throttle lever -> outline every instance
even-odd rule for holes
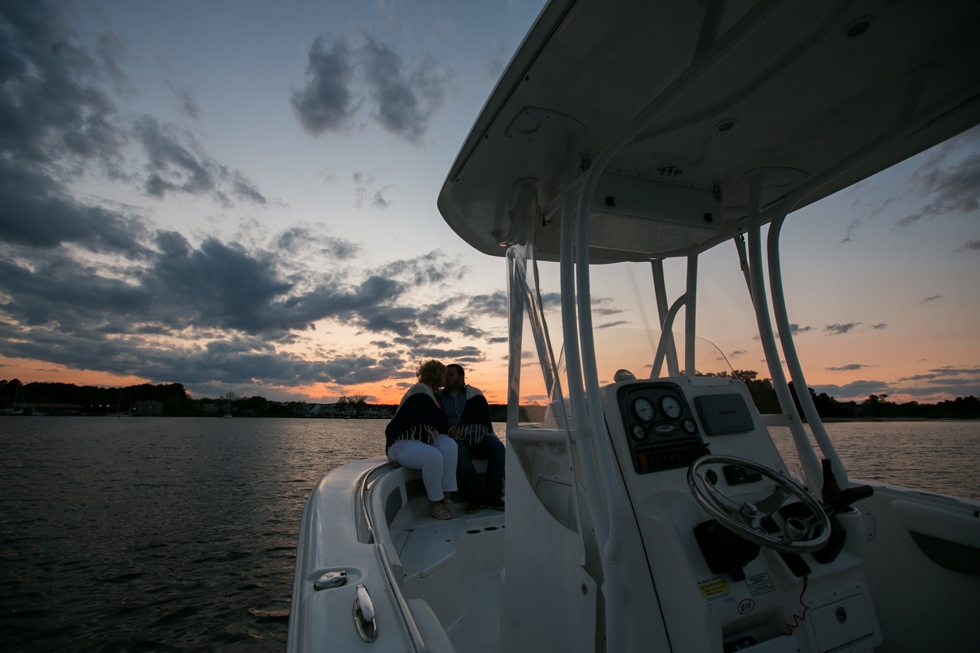
[[[846,509],[859,500],[865,499],[873,495],[874,491],[873,487],[864,485],[850,487],[842,491],[832,500],[822,506],[829,519]]]

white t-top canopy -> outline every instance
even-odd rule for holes
[[[568,135],[578,135],[578,170],[587,170],[594,158],[697,64],[716,57],[717,62],[672,100],[615,156],[603,171],[590,207],[590,259],[595,262],[638,261],[702,250],[736,234],[747,211],[749,171],[765,169],[761,197],[763,208],[776,205],[796,188],[822,180],[785,210],[802,207],[920,152],[980,122],[980,3],[961,1],[758,2],[728,1],[641,2],[620,0],[555,0],[546,6],[497,85],[462,148],[437,200],[445,220],[463,239],[482,252],[502,256],[509,244],[525,241],[534,227],[536,249],[541,259],[558,259],[558,212]],[[726,35],[764,10],[769,14],[749,36],[723,53]],[[918,120],[920,124],[890,142],[887,137],[897,126]],[[844,171],[838,169],[864,149],[864,154]]]

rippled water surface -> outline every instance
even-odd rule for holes
[[[849,477],[935,492],[980,501],[980,476],[975,472],[980,459],[980,421],[942,421],[908,422],[846,422],[825,424],[828,434],[847,469]],[[778,449],[787,463],[798,460],[788,427],[770,428]]]
[[[0,566],[0,650],[46,651],[161,651],[165,650],[280,651],[284,649],[296,540],[303,506],[314,485],[329,470],[346,462],[383,453],[384,421],[163,418],[20,418],[0,419]]]
[[[336,465],[382,453],[384,421],[169,418],[21,418],[0,418],[0,651],[280,651],[284,649],[297,533],[303,505],[316,482]],[[972,473],[980,452],[979,422],[832,423],[827,426],[853,476],[980,499],[980,480]],[[776,429],[776,438],[785,456],[790,450],[788,430]]]

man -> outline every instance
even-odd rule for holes
[[[502,499],[505,461],[505,448],[493,431],[489,406],[481,390],[465,384],[465,374],[461,365],[451,364],[446,367],[445,386],[438,396],[449,427],[448,435],[456,440],[459,451],[457,466],[457,474],[461,488],[471,499],[465,513],[473,514],[486,507],[504,511],[505,505]],[[488,460],[485,488],[480,481],[472,462],[473,458]]]

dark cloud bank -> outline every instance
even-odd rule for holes
[[[87,174],[136,185],[145,195],[163,201],[180,193],[208,199],[227,207],[239,203],[261,208],[268,199],[241,171],[230,169],[211,157],[190,132],[147,115],[128,120],[120,114],[114,94],[130,88],[116,58],[124,49],[112,34],[104,34],[87,47],[52,6],[33,3],[0,3],[0,355],[147,378],[154,382],[177,381],[204,388],[217,384],[298,386],[319,381],[347,385],[407,376],[411,357],[432,355],[473,362],[483,359],[477,347],[444,347],[450,334],[487,339],[486,318],[496,316],[497,306],[461,295],[434,305],[421,305],[411,299],[416,288],[457,282],[465,270],[439,252],[387,264],[366,274],[352,264],[358,245],[299,225],[249,245],[208,236],[193,244],[181,233],[157,228],[140,213],[96,200],[81,200],[71,192],[71,182]],[[354,53],[343,43],[316,42],[310,54],[311,83],[292,100],[307,129],[315,132],[342,129],[361,101],[344,92],[351,81],[355,64],[362,67],[379,123],[413,143],[423,135],[430,113],[441,103],[442,79],[426,60],[409,69],[387,46],[370,40]],[[354,326],[387,344],[371,353],[327,353],[313,361],[287,351],[323,320]],[[174,91],[186,114],[197,119],[200,112],[187,88]]]

